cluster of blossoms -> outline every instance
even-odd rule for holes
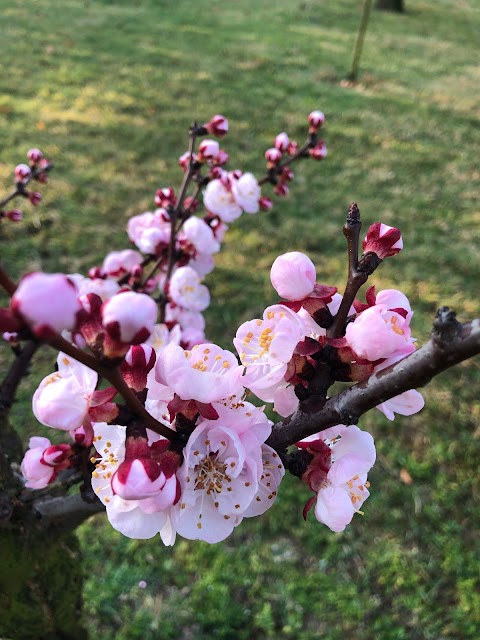
[[[44,488],[66,469],[90,470],[92,490],[103,503],[112,526],[131,538],[150,538],[159,533],[165,545],[174,544],[176,534],[213,543],[225,539],[244,518],[262,515],[274,502],[286,467],[316,494],[305,504],[304,517],[315,502],[315,517],[334,531],[343,531],[369,495],[367,475],[375,460],[373,436],[353,425],[335,425],[278,451],[269,445],[273,424],[262,407],[246,401],[251,393],[287,419],[314,395],[315,381],[322,377],[324,390],[336,382],[361,382],[411,353],[416,347],[409,328],[413,313],[405,294],[395,290],[367,290],[365,303],[317,281],[316,268],[308,256],[298,252],[283,253],[271,266],[271,283],[282,300],[266,308],[262,316],[241,324],[233,341],[237,354],[206,341],[202,311],[209,305],[209,292],[201,280],[210,271],[228,225],[244,212],[253,213],[271,208],[271,201],[261,194],[261,184],[270,183],[277,195],[286,195],[292,159],[326,157],[325,144],[316,137],[325,117],[318,111],[310,113],[308,139],[301,147],[284,133],[276,136],[273,148],[266,151],[267,176],[258,182],[253,174],[223,169],[229,155],[214,140],[204,139],[194,152],[193,144],[197,136],[226,134],[229,122],[217,115],[204,125],[191,125],[189,151],[179,159],[185,177],[178,196],[171,187],[159,189],[155,197],[156,210],[133,217],[128,224],[128,236],[137,248],[108,254],[101,267],[91,268],[89,276],[35,273],[25,276],[11,296],[10,307],[0,310],[0,327],[11,344],[28,338],[47,342],[59,350],[56,370],[41,382],[33,398],[33,412],[41,424],[70,433],[70,443],[53,445],[45,438],[33,437],[21,467],[28,488]],[[399,230],[377,222],[368,230],[359,264],[376,265],[403,249]],[[393,421],[395,414],[410,415],[422,409],[423,397],[412,389],[376,407]],[[194,216],[202,188],[205,216]],[[185,197],[189,183],[195,187],[191,196]],[[125,402],[116,400],[118,392]]]
[[[36,148],[31,148],[27,154],[28,164],[23,163],[16,166],[14,174],[16,188],[13,194],[3,200],[0,204],[0,222],[2,218],[8,219],[14,222],[19,222],[23,217],[22,209],[16,208],[5,210],[5,206],[16,196],[21,196],[28,199],[30,203],[36,206],[41,202],[42,194],[38,191],[27,190],[28,183],[32,180],[42,183],[48,183],[48,173],[52,167],[51,163],[45,158],[40,150]]]

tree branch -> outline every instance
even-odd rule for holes
[[[39,499],[33,503],[33,508],[40,525],[43,528],[57,527],[64,531],[73,530],[89,517],[106,509],[96,496],[93,502],[87,501],[78,493],[74,495],[61,496]]]
[[[361,415],[385,401],[411,389],[426,385],[436,376],[445,370],[480,353],[480,318],[461,324],[455,319],[455,313],[446,307],[441,307],[437,313],[430,340],[422,347],[399,362],[377,373],[364,382],[353,386],[327,400],[322,410],[315,414],[305,412],[301,405],[288,422],[280,422],[276,424],[266,444],[280,452],[294,443],[319,431],[338,424],[352,424],[357,423]]]

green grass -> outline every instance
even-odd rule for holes
[[[479,2],[472,0],[408,1],[405,16],[373,11],[365,45],[359,85],[345,82],[360,16],[360,2],[297,0],[185,1],[71,1],[1,2],[4,27],[1,45],[0,120],[2,147],[0,178],[7,186],[13,168],[31,146],[39,146],[57,165],[39,208],[25,207],[25,221],[16,226],[1,223],[0,259],[14,276],[31,269],[84,271],[101,261],[106,251],[126,246],[125,226],[129,216],[150,209],[155,188],[181,182],[176,159],[186,148],[188,123],[222,112],[230,119],[231,132],[224,142],[234,165],[263,174],[263,152],[282,129],[302,141],[308,112],[318,107],[327,114],[325,133],[330,156],[321,164],[307,162],[297,168],[290,196],[267,215],[243,216],[231,229],[214,273],[208,279],[214,301],[207,313],[210,337],[227,347],[238,325],[274,301],[267,269],[278,253],[295,249],[306,251],[316,263],[320,281],[341,287],[345,276],[345,242],[340,230],[349,202],[358,201],[366,224],[379,219],[402,229],[406,251],[383,265],[373,279],[378,288],[399,287],[407,293],[415,310],[414,335],[425,341],[437,305],[449,304],[464,318],[478,315],[480,213],[478,208],[479,78],[478,64]],[[90,631],[107,639],[237,638],[429,640],[477,639],[480,635],[479,524],[479,450],[478,359],[443,375],[427,388],[427,407],[421,414],[390,423],[381,416],[366,416],[361,424],[376,436],[378,462],[371,475],[372,493],[364,512],[343,535],[332,534],[313,519],[304,524],[300,512],[308,494],[295,478],[286,478],[277,504],[267,516],[243,523],[225,543],[214,546],[184,541],[168,550],[157,540],[132,542],[113,531],[102,516],[82,527],[79,533],[85,556],[85,601]],[[52,369],[52,354],[41,353],[12,418],[26,438],[35,426],[27,400],[40,376]],[[400,482],[400,470],[408,469],[412,484]],[[4,371],[8,358],[4,349],[0,367]],[[149,583],[144,591],[136,586],[142,578]]]

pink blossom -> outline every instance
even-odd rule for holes
[[[42,194],[37,191],[33,191],[28,193],[28,198],[32,205],[36,206],[40,203],[42,199]]]
[[[120,287],[115,279],[111,278],[86,278],[80,274],[69,274],[69,278],[74,281],[78,291],[78,297],[81,298],[91,293],[93,293],[99,296],[104,303],[120,290]]]
[[[21,464],[21,470],[23,477],[27,480],[26,487],[33,489],[40,489],[44,488],[55,479],[56,473],[55,469],[42,461],[44,452],[51,444],[49,439],[41,437],[31,437],[29,443],[29,448],[25,454]]]
[[[161,208],[153,212],[147,212],[130,218],[128,225],[128,234],[131,241],[142,251],[149,254],[155,254],[158,247],[164,246],[168,246],[171,232],[171,225],[168,213],[165,209]]]
[[[410,389],[390,399],[385,401],[376,407],[380,411],[392,422],[395,418],[395,413],[405,416],[413,415],[419,412],[424,406],[424,398],[419,392],[414,389]],[[406,356],[402,355],[390,358],[377,365],[374,369],[374,374],[402,360]]]
[[[14,312],[29,324],[34,334],[40,337],[44,337],[54,333],[60,333],[64,330],[71,330],[77,322],[77,315],[81,308],[80,302],[78,301],[76,287],[68,277],[61,273],[47,274],[40,272],[35,272],[23,277],[11,300],[11,307]]]
[[[126,273],[131,272],[133,268],[142,262],[142,256],[139,252],[129,249],[121,251],[115,251],[108,253],[103,262],[102,270],[106,275],[118,277]]]
[[[392,256],[401,251],[403,247],[403,242],[400,230],[378,222],[371,225],[363,242],[363,249],[364,253],[373,252],[382,260],[388,256]]]
[[[251,388],[254,393],[261,389],[271,387],[282,380],[287,370],[287,365],[292,357],[295,347],[303,338],[305,334],[305,325],[299,316],[283,305],[274,305],[267,308],[263,315],[263,319],[256,319],[243,323],[237,331],[234,343],[242,363],[246,368],[246,374],[243,381],[244,386]]]
[[[202,311],[207,308],[210,302],[210,294],[206,286],[201,284],[199,274],[192,268],[188,266],[178,268],[174,273],[171,279],[169,292],[172,301],[188,310],[197,311]]]
[[[58,371],[44,378],[33,396],[32,405],[34,415],[41,423],[54,428],[68,431],[72,431],[81,426],[87,416],[98,379],[97,373],[79,362],[60,352],[57,359]]]
[[[250,504],[242,515],[245,517],[253,517],[264,514],[272,505],[277,495],[279,485],[285,473],[284,467],[276,451],[267,445],[263,443],[261,447],[262,453],[262,465],[263,469],[258,482],[258,489]]]
[[[261,196],[261,190],[256,179],[252,173],[245,173],[237,180],[232,180],[232,193],[239,206],[246,212],[252,214],[257,213],[259,209],[259,200]]]
[[[406,319],[398,313],[390,310],[383,305],[375,305],[362,312],[353,323],[348,324],[345,336],[348,344],[358,357],[374,362],[380,359],[402,354],[406,355],[414,349],[413,341],[410,334],[410,328]]]
[[[127,537],[139,539],[148,539],[159,533],[166,544],[173,544],[175,537],[175,532],[171,525],[168,509],[158,510],[152,510],[152,505],[149,498],[142,500],[125,500],[118,495],[114,495],[111,483],[111,479],[125,458],[125,436],[126,428],[118,425],[110,425],[106,423],[95,423],[94,428],[95,432],[94,445],[100,457],[96,463],[96,467],[92,475],[92,486],[96,494],[105,506],[110,525]]]
[[[306,297],[312,292],[315,285],[316,277],[316,272],[314,264],[305,254],[298,252],[291,252],[278,256],[275,260],[272,266],[270,274],[272,285],[280,296],[288,300],[301,300]]]
[[[228,190],[220,179],[214,179],[209,182],[204,193],[204,204],[208,211],[218,216],[224,223],[230,223],[237,219],[242,213],[242,209],[235,199],[231,191]]]
[[[302,478],[317,495],[316,500],[315,513],[316,519],[325,524],[333,531],[342,532],[351,521],[355,512],[359,512],[363,502],[369,497],[367,474],[375,462],[376,454],[374,443],[371,435],[355,426],[336,425],[304,440],[296,445],[308,450],[314,457]],[[312,505],[310,500],[306,506],[305,513]]]
[[[189,539],[200,539],[212,543],[225,539],[241,521],[248,508],[259,492],[259,482],[264,470],[261,444],[249,427],[245,428],[244,420],[249,417],[245,413],[217,404],[219,416],[218,420],[202,420],[190,437],[184,451],[184,462],[178,474],[182,490],[182,497],[172,511],[174,526],[179,534]],[[271,500],[265,500],[265,508],[274,500],[275,489],[271,494]]]
[[[181,233],[181,236],[186,238],[195,248],[197,252],[211,255],[219,251],[220,247],[220,243],[215,237],[212,229],[205,221],[200,218],[192,216],[184,223]]]
[[[193,347],[191,351],[185,351],[180,347],[170,344],[161,353],[156,364],[156,380],[160,383],[168,386],[183,400],[193,399],[203,403],[212,403],[236,393],[241,386],[242,376],[244,368],[238,365],[237,359],[231,352],[224,350],[213,344],[204,344]]]
[[[151,333],[157,320],[158,310],[156,303],[148,295],[131,291],[124,291],[115,295],[102,306],[102,322],[110,336],[115,339],[127,344],[139,344],[147,339]]]
[[[215,266],[215,262],[212,255],[203,253],[196,253],[195,257],[190,260],[188,265],[196,271],[198,275],[202,278],[207,275],[213,270]]]

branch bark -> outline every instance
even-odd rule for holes
[[[355,424],[364,413],[385,401],[411,389],[426,385],[436,376],[445,370],[480,353],[480,318],[462,324],[457,321],[454,312],[443,306],[437,313],[430,340],[422,347],[398,363],[387,368],[372,376],[365,383],[357,384],[327,400],[322,410],[314,414],[305,412],[301,406],[288,422],[280,422],[276,424],[266,444],[279,451],[319,431],[338,424]]]
[[[92,501],[85,500],[82,494],[78,493],[73,495],[42,498],[34,501],[33,506],[34,511],[39,520],[39,526],[44,529],[54,527],[66,532],[72,531],[81,524],[84,520],[93,515],[101,512],[105,510],[104,506],[98,498],[92,493]]]

